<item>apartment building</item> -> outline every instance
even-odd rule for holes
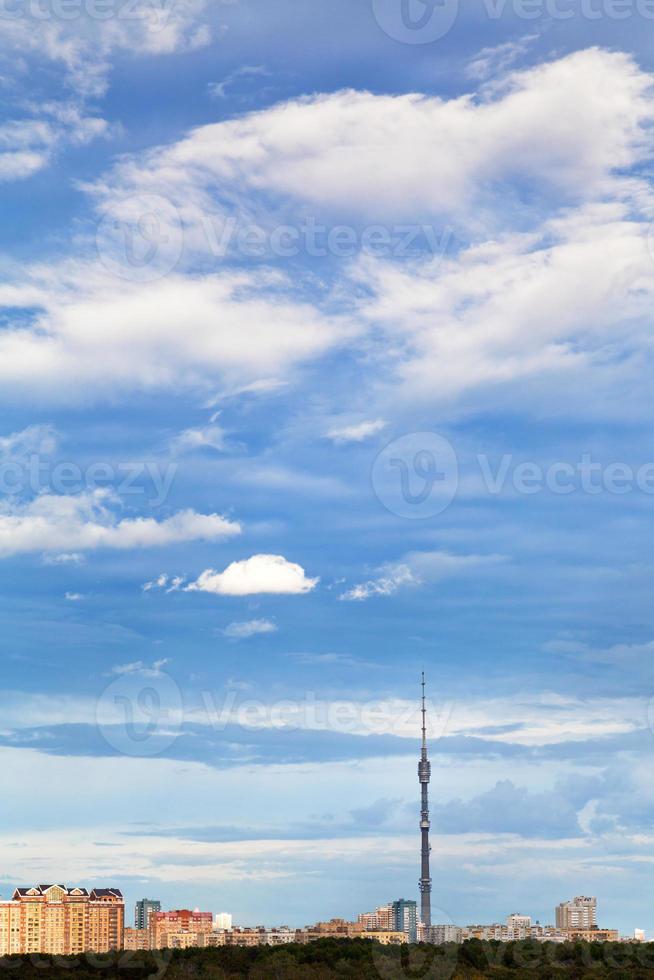
[[[124,944],[123,948],[126,950],[150,950],[150,939],[148,929],[143,929],[126,927],[124,930]]]
[[[83,888],[46,884],[16,889],[10,901],[0,902],[0,955],[35,953],[73,955],[88,951],[105,952],[123,948],[124,904],[121,892],[113,888],[87,890]]]
[[[204,912],[187,910],[158,911],[150,914],[148,930],[151,949],[178,948],[187,948],[206,945],[205,936],[213,931],[213,916],[211,912]]]
[[[595,928],[597,924],[597,901],[596,897],[578,896],[569,901],[560,903],[555,910],[557,928],[564,930],[590,930]]]

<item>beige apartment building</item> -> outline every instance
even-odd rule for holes
[[[205,912],[186,910],[174,910],[163,912],[152,912],[148,919],[149,944],[151,949],[178,948],[186,948],[203,946],[207,945],[205,936],[213,931],[213,916],[211,912]]]
[[[123,948],[126,950],[150,950],[150,939],[148,929],[142,929],[126,927],[124,930],[124,944]]]
[[[28,888],[17,888],[10,901],[0,901],[0,955],[39,953],[65,955],[72,955],[88,951],[105,952],[123,948],[124,904],[121,892],[114,888],[88,890],[80,887],[69,888],[61,885],[38,885]]]
[[[571,900],[560,903],[556,908],[555,912],[557,928],[564,930],[593,930],[597,924],[597,898],[587,896],[578,896]]]

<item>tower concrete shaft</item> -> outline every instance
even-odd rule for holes
[[[419,884],[421,899],[421,921],[424,926],[431,926],[431,892],[432,882],[430,874],[430,847],[429,834],[430,828],[428,794],[428,789],[431,773],[431,767],[428,757],[427,747],[426,726],[425,676],[423,671],[422,678],[422,745],[418,773],[421,790],[421,817],[420,821],[421,837],[421,876]]]

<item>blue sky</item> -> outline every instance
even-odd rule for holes
[[[651,767],[654,634],[651,607],[654,446],[650,406],[654,199],[650,180],[654,99],[649,5],[596,3],[465,3],[434,8],[412,0],[408,13],[439,37],[401,26],[399,0],[134,4],[78,3],[71,17],[53,0],[38,15],[28,2],[6,5],[1,24],[0,190],[4,215],[0,305],[0,512],[2,839],[7,856],[0,891],[43,879],[119,885],[130,903],[147,894],[165,904],[231,911],[239,922],[305,924],[418,893],[418,674],[429,675],[435,921],[494,921],[517,909],[549,923],[559,900],[596,893],[602,926],[654,929],[644,902],[653,853]]]

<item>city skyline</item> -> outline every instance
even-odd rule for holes
[[[355,916],[386,901],[430,899],[431,922],[470,922],[522,908],[543,922],[566,896],[597,896],[603,922],[627,934],[637,925],[654,936],[654,911],[642,912],[654,855],[654,627],[652,601],[654,430],[650,406],[654,293],[654,61],[651,0],[8,0],[0,25],[0,637],[1,895],[38,879],[121,889],[128,906],[152,894],[167,908],[227,909],[243,925],[274,921],[280,908],[291,925]],[[425,670],[428,758],[422,761],[419,679]],[[420,819],[429,856],[421,869]]]
[[[636,927],[629,936],[620,937],[619,930],[597,924],[597,897],[579,896],[559,903],[555,910],[555,923],[534,921],[532,916],[514,912],[505,917],[504,923],[456,925],[452,923],[428,924],[420,921],[416,900],[397,899],[368,912],[359,913],[355,921],[338,917],[297,928],[277,924],[246,927],[234,922],[231,914],[180,908],[162,910],[160,900],[143,898],[136,902],[133,927],[126,923],[124,896],[114,887],[88,889],[80,885],[41,884],[16,889],[9,901],[0,901],[0,955],[60,954],[64,956],[125,950],[132,951],[234,946],[277,946],[292,943],[308,943],[329,937],[371,940],[381,945],[465,943],[470,940],[512,942],[530,940],[550,944],[577,942],[604,943],[647,941],[645,931]]]

